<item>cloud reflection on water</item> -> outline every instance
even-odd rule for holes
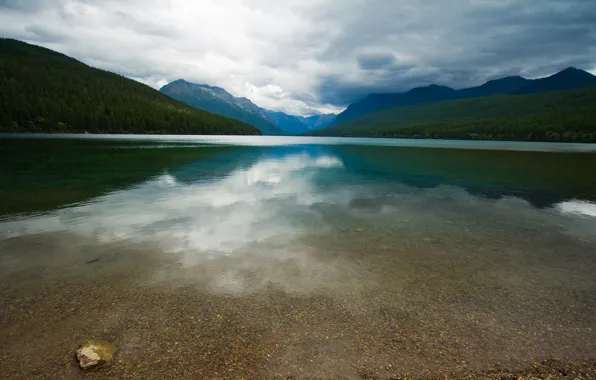
[[[169,172],[129,189],[115,192],[99,197],[85,204],[44,215],[2,223],[2,237],[67,232],[101,243],[149,244],[181,264],[181,268],[162,268],[154,276],[154,281],[166,281],[202,275],[202,280],[215,291],[236,294],[257,290],[272,283],[288,291],[310,291],[337,285],[355,270],[345,259],[335,258],[324,261],[313,245],[300,239],[305,236],[329,237],[329,242],[343,238],[339,235],[360,222],[365,228],[395,228],[401,240],[426,239],[453,239],[442,229],[446,220],[460,218],[462,237],[469,239],[487,237],[486,245],[503,243],[490,241],[490,233],[497,225],[516,238],[515,229],[526,225],[539,230],[560,232],[592,241],[596,232],[589,217],[595,217],[594,204],[581,201],[567,201],[541,210],[523,199],[509,196],[493,199],[471,194],[460,187],[445,185],[423,188],[395,182],[393,178],[383,178],[346,168],[342,157],[324,149],[284,149],[262,154],[250,164],[218,177],[194,177],[193,166]],[[465,235],[468,223],[472,225],[481,220],[481,226]],[[198,267],[203,268],[200,273],[191,270]]]

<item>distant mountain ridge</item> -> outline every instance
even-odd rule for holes
[[[286,132],[290,134],[298,134],[303,133],[308,130],[305,125],[298,117],[291,115],[286,114],[282,112],[272,111],[267,111],[268,116],[270,120],[280,128]]]
[[[316,130],[323,129],[330,125],[337,115],[335,114],[322,114],[318,115],[314,115],[309,117],[298,117],[299,120],[308,127],[309,130]]]
[[[184,80],[180,79],[163,86],[159,91],[175,99],[192,107],[204,110],[216,114],[242,121],[259,129],[263,134],[274,135],[282,135],[285,133],[269,120],[265,111],[245,98],[237,98],[230,94],[222,88],[218,87],[191,83]]]
[[[511,94],[449,100],[387,109],[318,131],[309,132],[310,135],[325,136],[405,138],[487,140],[528,141],[579,142],[596,143],[596,85],[576,89],[524,94]]]
[[[261,108],[245,97],[235,97],[224,89],[219,87],[192,83],[180,79],[163,86],[159,91],[190,106],[217,114],[239,120],[252,125],[268,135],[300,134],[310,130],[324,128],[335,118],[335,114],[300,117]]]
[[[491,80],[480,86],[463,89],[456,91],[459,98],[471,98],[502,94],[514,93],[528,84],[528,80],[520,76],[512,76],[499,79]]]
[[[282,112],[271,111],[267,111],[271,120],[283,130],[291,134],[301,134],[306,132],[325,128],[333,121],[336,116],[335,114],[327,114],[315,115],[307,117],[289,115]]]
[[[579,88],[596,85],[596,76],[593,75],[583,70],[571,67],[570,67],[548,77],[538,79],[530,80],[527,84],[513,93],[520,94],[527,94],[574,89]]]
[[[520,76],[507,77],[489,81],[480,86],[456,90],[445,86],[433,85],[415,88],[403,93],[390,93],[372,94],[359,101],[352,104],[335,118],[331,125],[336,126],[364,116],[388,109],[436,102],[440,101],[482,97],[494,95],[519,94],[530,94],[554,91],[574,89],[596,85],[596,76],[579,69],[570,67],[548,77],[536,79],[527,79]]]

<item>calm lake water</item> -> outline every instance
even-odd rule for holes
[[[596,356],[596,145],[570,144],[280,137],[92,136],[29,136],[0,136],[0,367],[5,378],[83,378],[71,355],[81,341],[92,338],[109,340],[118,346],[115,364],[91,377],[155,379],[180,378],[370,378],[389,379],[408,372],[418,377],[526,367],[542,359],[581,360]]]

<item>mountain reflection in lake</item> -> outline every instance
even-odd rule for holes
[[[206,144],[195,140],[143,142],[128,140],[0,140],[5,165],[12,170],[0,178],[3,193],[15,202],[2,208],[4,219],[0,223],[0,339],[3,349],[0,365],[8,378],[80,376],[70,354],[84,338],[112,340],[119,348],[114,366],[95,375],[99,378],[274,378],[358,378],[366,376],[390,378],[406,372],[420,376],[527,366],[531,361],[554,357],[564,360],[594,358],[596,350],[596,248],[596,182],[589,174],[596,169],[595,153],[472,149],[474,145],[450,149],[327,143],[324,138],[308,144],[259,144],[259,138],[248,139],[253,144]],[[31,144],[36,146],[29,157],[14,154]],[[40,204],[44,191],[54,194]]]

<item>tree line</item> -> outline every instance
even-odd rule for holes
[[[336,136],[447,139],[507,140],[514,141],[590,142],[596,142],[596,87],[590,87],[581,89],[524,95],[502,95],[471,99],[445,101],[436,103],[390,109],[311,133],[315,135]]]
[[[113,73],[93,68],[59,53],[40,47],[9,39],[0,39],[0,132],[93,133],[196,134],[261,134],[257,129],[245,123],[189,107],[145,85]]]

